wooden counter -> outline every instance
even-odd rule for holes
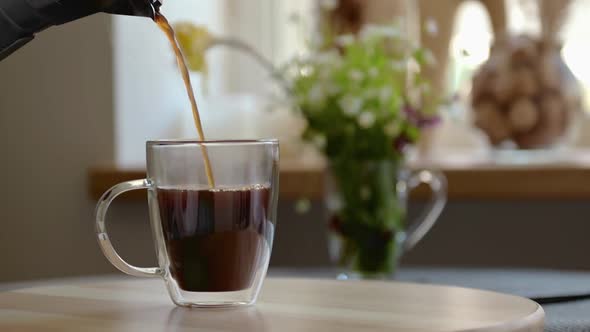
[[[424,168],[441,170],[446,176],[449,184],[448,191],[450,199],[471,200],[484,200],[488,199],[499,200],[545,199],[549,200],[577,199],[590,199],[590,150],[570,150],[554,161],[537,162],[507,163],[491,162],[488,156],[456,152],[441,153],[428,159],[410,161],[410,167],[414,169]],[[286,163],[281,165],[280,194],[282,199],[297,199],[301,198],[318,199],[322,198],[325,169],[322,163],[308,164]],[[97,199],[111,186],[120,182],[145,177],[145,170],[140,168],[123,168],[107,166],[94,168],[89,171],[89,192],[92,198]],[[145,199],[145,193],[139,191],[126,194],[125,199]],[[428,197],[428,191],[421,187],[414,195],[419,198]]]

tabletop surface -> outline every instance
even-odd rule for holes
[[[464,288],[393,282],[342,281],[311,279],[267,278],[257,306],[229,309],[188,309],[175,307],[169,299],[162,280],[121,278],[117,280],[49,285],[15,290],[0,293],[0,331],[44,331],[53,329],[63,331],[274,331],[443,331],[543,331],[544,310],[535,302],[516,296]]]

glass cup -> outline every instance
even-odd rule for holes
[[[122,272],[138,277],[159,277],[164,279],[172,301],[178,306],[197,307],[247,305],[255,303],[267,270],[273,242],[278,195],[279,157],[279,145],[277,140],[205,141],[170,141],[147,141],[147,178],[118,184],[106,192],[98,203],[96,214],[97,235],[100,246],[107,259]],[[105,218],[109,205],[119,194],[136,189],[147,189],[151,224],[157,252],[159,267],[143,268],[133,266],[124,261],[113,248],[106,231]],[[214,184],[212,189],[207,173],[205,156],[209,158]]]

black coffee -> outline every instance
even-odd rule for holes
[[[170,261],[170,271],[180,288],[186,291],[205,292],[222,292],[243,290],[251,287],[256,274],[263,266],[269,254],[272,238],[273,226],[269,219],[270,190],[265,187],[258,186],[249,188],[233,189],[189,190],[158,188],[157,193],[164,238]]]

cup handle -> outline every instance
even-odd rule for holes
[[[121,194],[129,191],[143,189],[148,189],[152,187],[151,181],[145,179],[137,180],[125,182],[116,185],[103,194],[103,196],[99,199],[96,210],[96,231],[100,247],[107,259],[117,268],[121,271],[132,276],[143,277],[158,277],[162,275],[162,268],[142,268],[131,265],[122,259],[115,250],[111,242],[107,233],[105,219],[108,208],[114,199]]]
[[[421,184],[427,184],[431,189],[433,193],[431,200],[425,208],[420,218],[409,226],[403,246],[404,251],[411,250],[426,234],[433,226],[445,207],[447,200],[447,183],[446,178],[443,173],[425,170],[421,170],[413,173],[406,183],[407,190],[411,191]]]

